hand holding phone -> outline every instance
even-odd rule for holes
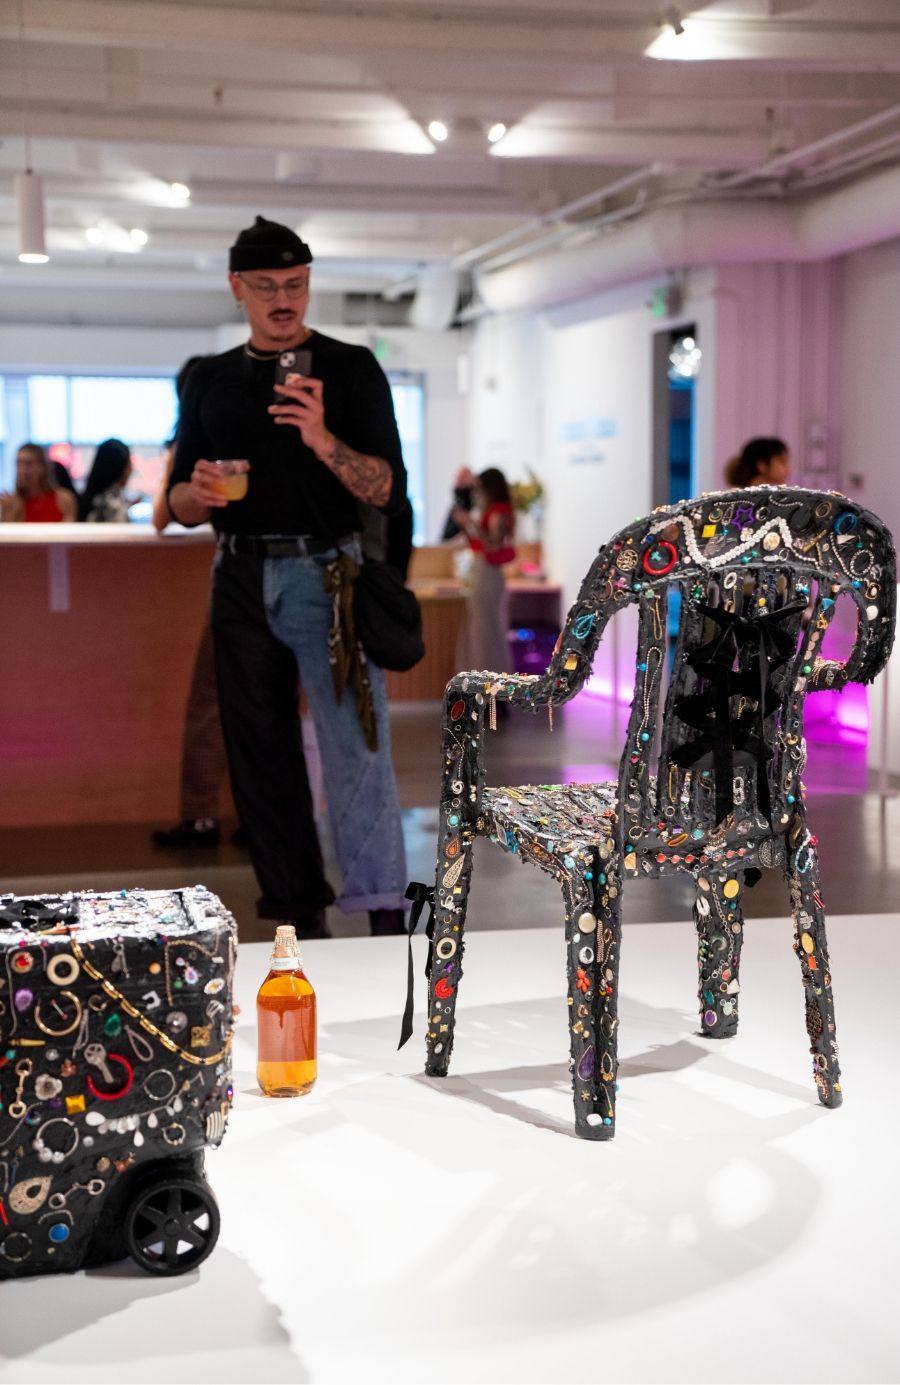
[[[290,350],[282,351],[277,358],[275,368],[275,385],[285,385],[288,375],[294,375],[309,376],[312,368],[312,352],[308,347]],[[274,402],[279,405],[289,402],[286,396],[275,391]]]

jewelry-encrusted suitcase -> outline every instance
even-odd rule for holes
[[[236,923],[213,893],[198,887],[170,892],[87,893],[24,898],[0,894],[0,1278],[72,1270],[130,1256],[146,1271],[169,1275],[192,1269],[210,1254],[218,1236],[219,1210],[204,1175],[204,1149],[222,1142],[231,1103],[232,982],[236,951]]]

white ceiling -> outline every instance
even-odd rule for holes
[[[9,320],[138,320],[219,321],[227,245],[256,212],[295,225],[313,246],[318,289],[402,293],[427,266],[474,266],[522,256],[530,244],[567,225],[586,232],[597,218],[631,217],[667,201],[739,195],[795,198],[900,159],[900,0],[728,0],[671,6],[663,0],[109,0],[0,0],[0,317]],[[49,266],[19,266],[12,175],[24,167],[26,129],[34,168],[46,182]],[[138,254],[88,245],[84,231],[97,224],[146,230],[150,241]],[[425,131],[435,116],[448,122],[451,138],[437,147]],[[190,204],[177,206],[168,187],[175,179],[191,187]],[[497,120],[509,126],[505,139],[489,147],[485,130]],[[662,20],[666,12],[685,23],[680,38]]]

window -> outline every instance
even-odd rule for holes
[[[425,430],[425,395],[422,375],[414,372],[390,371],[388,375],[408,478],[408,492],[414,515],[414,544],[426,543]]]
[[[15,454],[23,441],[32,440],[46,446],[52,459],[66,465],[79,488],[89,470],[95,447],[106,438],[119,437],[132,449],[133,471],[127,489],[145,498],[131,510],[133,519],[149,519],[151,501],[163,472],[165,443],[173,434],[177,416],[177,399],[173,377],[146,377],[44,374],[0,376],[0,490],[14,486]],[[408,476],[409,495],[414,515],[414,542],[425,542],[425,394],[422,374],[396,370],[388,373]]]
[[[46,446],[52,459],[66,465],[75,483],[81,483],[88,472],[96,446],[108,437],[120,437],[132,450],[133,470],[127,490],[144,498],[131,510],[134,519],[149,519],[150,501],[161,479],[166,441],[173,434],[178,406],[172,377],[74,376],[42,375],[0,377],[0,487],[7,489],[14,484],[15,455],[21,443],[29,439]]]

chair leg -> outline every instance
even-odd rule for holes
[[[584,864],[582,873],[570,877],[566,883],[567,922],[566,926],[569,1018],[576,1135],[590,1140],[609,1140],[615,1135],[615,1105],[616,1099],[618,970],[620,946],[621,878],[609,864],[596,857]]]
[[[804,830],[805,840],[794,850],[789,852],[787,869],[795,928],[793,945],[801,964],[805,996],[806,1026],[813,1058],[813,1074],[820,1102],[827,1107],[841,1106],[842,1097],[831,978],[825,926],[825,912],[820,887],[817,856],[814,839]]]
[[[435,896],[435,927],[431,953],[431,972],[429,982],[426,1074],[443,1077],[448,1071],[454,1035],[457,992],[462,973],[465,922],[473,862],[474,832],[445,821],[441,834],[441,849],[438,857]]]
[[[699,876],[693,912],[698,936],[698,957],[700,1016],[701,1033],[706,1037],[720,1039],[731,1037],[737,1032],[738,1022],[739,969],[743,932],[742,904],[743,872],[715,873],[711,871]]]

